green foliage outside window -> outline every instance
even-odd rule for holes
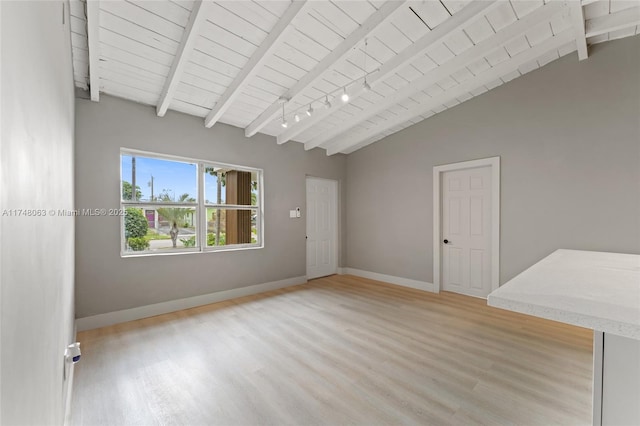
[[[134,208],[126,208],[125,215],[125,239],[134,238],[138,238],[143,237],[147,234],[148,228],[148,222],[146,218],[140,209]]]
[[[125,212],[125,237],[129,246],[134,251],[141,251],[146,250],[149,246],[149,242],[144,238],[147,234],[148,230],[148,221],[140,209],[134,208],[127,208]]]
[[[196,240],[195,236],[194,236],[187,239],[181,239],[179,240],[183,243],[184,247],[195,247],[196,241]]]
[[[216,244],[216,234],[214,233],[208,233],[207,236],[207,245],[210,246],[215,246]],[[218,240],[219,244],[217,244],[222,246],[226,244],[226,234],[224,233],[220,233],[219,236]]]
[[[129,247],[134,251],[143,251],[149,248],[149,242],[143,237],[132,237],[127,240]]]
[[[126,181],[122,181],[122,199],[125,200],[132,200],[132,187],[131,183]],[[142,193],[140,188],[137,184],[136,187],[136,199],[139,200],[142,198]]]

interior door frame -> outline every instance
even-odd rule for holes
[[[460,162],[433,167],[433,248],[434,292],[439,293],[442,287],[441,278],[442,267],[441,263],[442,255],[442,246],[441,242],[443,237],[441,226],[442,203],[441,186],[441,175],[445,172],[490,166],[492,179],[491,190],[491,204],[492,208],[491,219],[492,228],[491,233],[491,287],[492,291],[499,287],[500,265],[500,156],[487,158]]]
[[[305,211],[308,216],[308,210],[307,201],[308,197],[307,188],[307,183],[310,179],[330,182],[334,188],[334,207],[331,215],[334,222],[333,239],[333,257],[335,268],[334,274],[337,274],[339,270],[339,255],[338,251],[339,243],[339,213],[339,184],[338,180],[307,175],[305,177]],[[305,240],[305,273],[308,280],[308,270],[307,245]],[[308,235],[307,218],[305,216],[305,234]]]

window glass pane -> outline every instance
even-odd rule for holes
[[[205,166],[205,199],[207,204],[219,204],[252,205],[257,206],[259,198],[258,191],[258,171],[242,171],[233,169],[214,166]]]
[[[197,202],[197,165],[194,163],[174,161],[127,154],[121,154],[121,183],[123,200],[133,200],[133,194],[132,185],[134,181],[136,186],[135,197],[136,201],[169,202]]]
[[[258,209],[227,209],[207,208],[207,247],[231,245],[236,244],[254,244],[258,242],[257,221],[258,213]]]
[[[226,186],[225,177],[225,170],[219,167],[205,166],[204,183],[205,202],[208,204],[221,204],[225,203],[226,194],[225,193]]]
[[[198,247],[197,230],[197,220],[196,209],[191,207],[147,207],[143,208],[133,207],[126,207],[124,234],[125,249],[126,253],[145,252],[158,252],[166,250],[186,249]]]

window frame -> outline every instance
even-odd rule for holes
[[[194,208],[196,213],[196,220],[197,224],[195,232],[196,246],[192,248],[171,248],[158,251],[127,251],[125,237],[125,218],[123,214],[120,221],[120,257],[137,257],[216,252],[259,249],[264,248],[264,169],[213,161],[139,150],[121,147],[119,151],[119,181],[118,194],[121,212],[130,207],[136,207],[155,209],[159,207]],[[196,164],[196,202],[162,202],[123,200],[122,195],[122,155],[136,156],[178,162]],[[205,199],[205,176],[207,167],[221,168],[247,172],[256,173],[257,189],[256,205],[244,205],[207,203]],[[257,242],[216,246],[207,246],[207,208],[218,208],[222,210],[243,210],[256,211],[256,232]]]

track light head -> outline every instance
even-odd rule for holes
[[[285,104],[287,101],[287,99],[283,97],[280,97],[278,101],[282,104],[282,119],[281,126],[286,129],[288,126],[288,124],[285,118]]]
[[[350,99],[348,93],[347,95],[346,87],[345,87],[341,96],[341,99],[343,103],[347,103],[349,100]]]
[[[295,114],[294,117],[295,122],[300,122],[300,116],[297,114]]]
[[[365,79],[363,85],[363,89],[366,93],[367,92],[371,90],[371,87],[367,81],[365,77]]]
[[[314,111],[310,103],[308,110],[306,112],[307,115],[310,116],[312,115]]]
[[[328,95],[327,95],[325,100],[324,105],[326,109],[330,109],[332,106],[332,105],[328,98]]]

